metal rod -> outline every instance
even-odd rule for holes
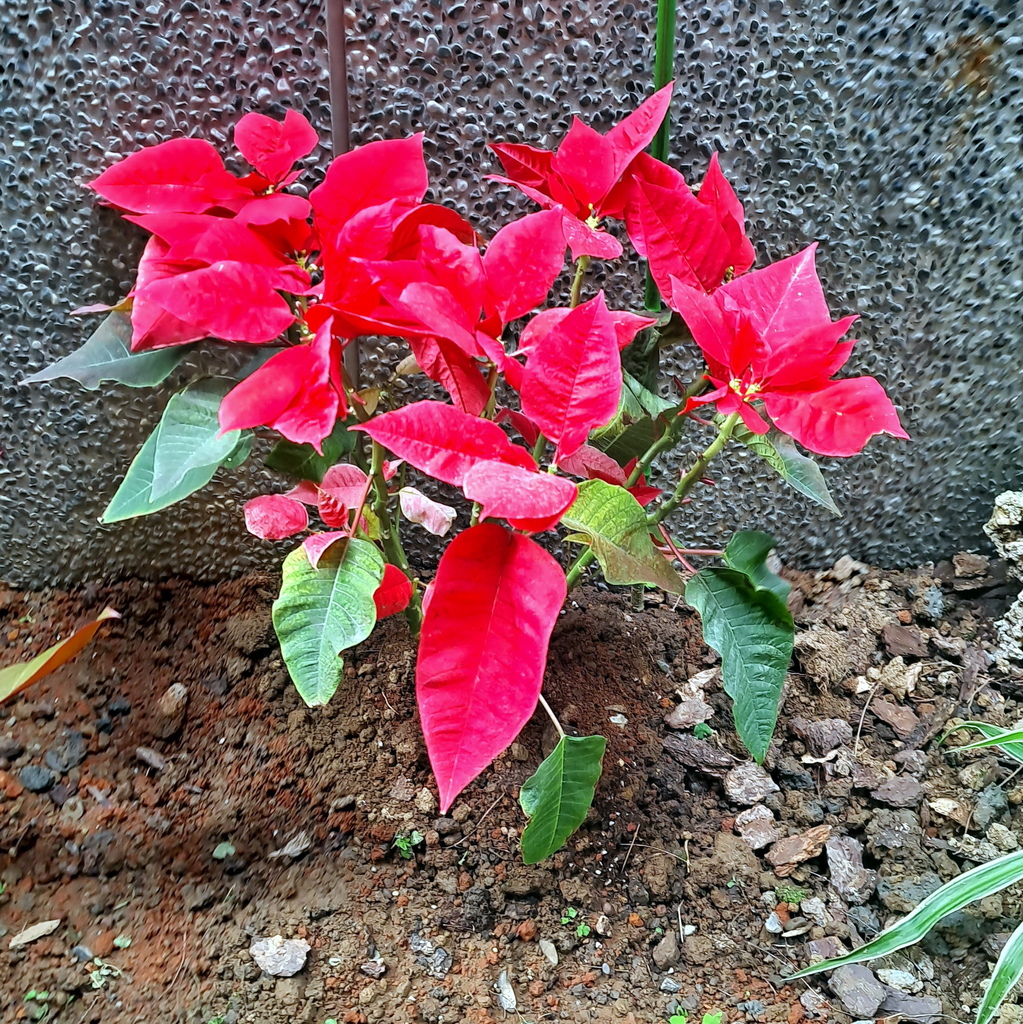
[[[350,148],[350,115],[348,87],[347,34],[344,0],[324,0],[325,5],[332,146],[333,157],[337,157],[348,152]],[[359,339],[350,340],[344,352],[344,366],[356,388],[361,386]]]

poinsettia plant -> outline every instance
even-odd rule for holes
[[[235,145],[254,170],[237,177],[203,139],[176,139],[130,154],[91,182],[92,191],[149,234],[131,294],[113,308],[85,346],[29,380],[71,376],[92,389],[106,379],[137,387],[161,383],[195,342],[209,339],[249,346],[253,357],[242,371],[200,377],[175,394],[104,512],[105,523],[152,513],[177,502],[249,456],[258,437],[277,436],[265,463],[293,480],[290,488],[252,498],[242,510],[248,530],[267,541],[306,536],[285,559],[273,621],[292,680],[308,705],[328,702],[342,679],[342,652],[365,640],[380,619],[403,611],[418,642],[417,699],[442,811],[505,749],[542,703],[561,739],[521,792],[524,857],[532,863],[552,853],[580,825],[593,798],[606,741],[567,734],[541,693],[550,638],[568,593],[596,562],[610,584],[659,587],[685,597],[701,614],[707,641],[718,651],[740,738],[758,761],[767,753],[794,638],[785,582],[766,568],[771,537],[738,532],[722,553],[684,545],[674,518],[728,442],[744,443],[811,499],[833,507],[817,465],[795,447],[828,456],[852,456],[876,433],[907,437],[883,388],[873,377],[834,378],[850,356],[849,316],[833,322],[814,266],[814,246],[756,270],[741,203],[713,157],[699,189],[646,151],[671,102],[669,84],[603,136],[577,119],[554,152],[512,142],[492,146],[506,173],[493,180],[516,188],[541,207],[504,225],[488,242],[455,210],[425,201],[429,185],[421,136],[370,143],[335,159],[308,198],[288,191],[318,139],[303,115],[291,110],[282,122],[251,112],[235,126]],[[586,286],[589,263],[623,257],[617,222],[706,360],[707,372],[687,386],[637,379],[622,369],[638,339],[648,353],[671,314],[630,310]],[[403,339],[409,352],[385,379],[360,383],[346,367],[345,347],[364,335]],[[429,584],[409,566],[401,536],[413,528],[451,539]],[[710,438],[703,453],[675,480],[660,462],[692,430]],[[420,373],[440,386],[406,404],[403,376]],[[568,250],[575,271],[566,295],[557,288]],[[572,557],[561,562],[549,542],[559,527]],[[689,559],[718,554],[724,563],[695,570]]]

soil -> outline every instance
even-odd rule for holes
[[[565,612],[553,639],[545,693],[574,731],[608,736],[605,770],[589,820],[561,852],[535,868],[520,864],[518,789],[552,744],[551,728],[537,716],[512,748],[440,818],[414,708],[413,651],[400,620],[390,620],[348,658],[342,688],[326,708],[306,709],[289,683],[268,621],[276,580],[265,575],[207,587],[184,581],[93,586],[70,593],[0,591],[0,664],[25,658],[107,603],[123,613],[88,652],[4,707],[0,744],[0,1010],[3,1020],[289,1024],[293,1022],[664,1022],[674,1013],[723,1012],[723,1022],[851,1021],[855,998],[843,1003],[820,977],[788,985],[784,977],[817,951],[860,944],[954,874],[1011,846],[1023,828],[1023,793],[1008,762],[991,752],[960,753],[936,738],[956,716],[1009,725],[1023,717],[1023,676],[992,666],[992,624],[1012,593],[999,564],[975,557],[906,572],[877,571],[844,559],[828,573],[788,573],[801,635],[767,772],[725,775],[744,756],[691,609],[657,593],[635,612],[629,595],[583,589]],[[928,1021],[936,1006],[954,1020],[968,1017],[999,946],[1023,915],[1019,894],[1010,890],[946,922],[924,943],[871,968],[903,971],[902,1019]],[[306,966],[292,977],[269,977],[250,956],[252,940],[280,935],[310,944]],[[714,711],[708,740],[664,724],[695,675]],[[749,802],[777,842],[754,850],[743,835]],[[10,939],[33,924],[58,920],[51,934],[8,950]],[[840,850],[863,851],[865,870],[851,882],[842,872]],[[899,992],[885,989],[884,1016]]]

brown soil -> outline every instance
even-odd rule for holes
[[[307,710],[288,683],[268,622],[275,580],[261,576],[208,588],[180,581],[33,594],[0,590],[0,664],[24,658],[106,603],[124,614],[86,654],[5,707],[0,740],[0,1015],[6,1021],[47,1018],[59,1022],[373,1022],[614,1021],[655,1024],[676,1011],[724,1011],[724,1021],[850,1020],[828,1000],[824,981],[787,985],[783,976],[807,960],[806,941],[833,936],[851,945],[868,937],[870,914],[882,923],[933,876],[946,879],[971,861],[956,844],[965,828],[930,811],[928,800],[952,796],[971,808],[1011,771],[994,755],[949,755],[933,738],[953,714],[1008,724],[1022,716],[1017,679],[991,675],[985,651],[991,616],[1000,612],[1008,589],[989,573],[959,580],[948,565],[895,574],[839,566],[830,577],[791,574],[803,639],[767,767],[782,790],[765,799],[787,836],[822,826],[865,842],[868,865],[882,871],[881,891],[857,917],[830,887],[827,858],[815,855],[782,878],[733,831],[736,812],[705,754],[719,748],[742,758],[719,683],[708,686],[716,735],[684,764],[672,752],[663,718],[686,679],[712,664],[690,610],[658,595],[638,614],[625,596],[583,590],[565,613],[553,640],[546,692],[572,729],[606,735],[610,744],[594,811],[567,848],[536,868],[519,861],[517,791],[552,741],[544,719],[534,718],[516,745],[462,795],[449,818],[439,818],[414,708],[413,653],[400,621],[390,621],[349,657],[343,688],[325,709]],[[961,1019],[987,972],[983,941],[1014,927],[1021,908],[1009,897],[964,917],[959,942],[954,929],[892,963],[910,968]],[[275,979],[259,971],[248,951],[253,938],[278,935],[310,942],[309,962],[295,977]],[[791,724],[795,719],[844,718],[860,736],[828,759],[812,758]],[[764,929],[770,911],[797,920],[799,896],[823,898],[828,918],[787,939]],[[886,777],[920,779],[924,797],[907,809],[871,797]],[[902,738],[864,706],[878,696],[918,717],[917,729]],[[175,682],[188,688],[187,714],[181,727],[160,712],[160,700]],[[668,931],[686,931],[677,962],[659,969],[651,953]],[[52,934],[9,951],[8,939],[37,921],[60,920]],[[55,766],[56,784],[44,793],[24,789],[26,766]],[[1018,828],[1022,792],[1007,784],[996,822]],[[892,673],[876,676],[900,649],[915,686],[907,693]],[[504,972],[518,1001],[515,1013],[501,1009],[495,985]],[[274,854],[303,832],[309,846],[296,857]],[[407,860],[393,842],[415,832],[423,838]]]

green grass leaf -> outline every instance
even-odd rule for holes
[[[602,759],[606,748],[606,738],[599,736],[578,737],[563,736],[551,754],[541,763],[536,772],[521,788],[520,805],[530,820],[522,835],[521,844],[524,863],[533,864],[541,861],[560,848],[571,834],[581,825],[592,803],[596,784],[600,776]]]
[[[890,955],[919,941],[944,917],[972,903],[998,892],[1023,879],[1023,851],[1018,851],[975,868],[956,877],[925,898],[910,914],[869,942],[851,953],[807,967],[790,976],[788,980],[807,976],[849,964],[859,963]]]
[[[121,312],[111,312],[81,347],[47,367],[24,379],[23,385],[49,381],[63,377],[75,380],[88,390],[96,390],[105,381],[118,382],[134,388],[152,387],[162,382],[194,346],[178,346],[137,353],[130,352],[132,328],[129,314]]]
[[[950,733],[959,729],[972,729],[981,733],[986,738],[968,745],[953,748],[958,752],[993,747],[998,747],[1018,762],[1023,763],[1023,729],[1006,730],[987,723],[976,721],[967,721],[956,726]]]
[[[359,643],[369,635],[376,622],[376,609],[373,596],[383,577],[384,561],[375,544],[361,539],[336,542],[321,556],[317,567],[313,569],[302,546],[288,554],[283,564],[281,592],[272,609],[272,619],[289,673],[302,699],[310,706],[324,705],[338,688],[343,666],[341,652]]]
[[[684,590],[682,580],[653,544],[644,510],[637,500],[623,488],[595,479],[580,483],[578,498],[561,520],[568,529],[585,534],[602,568],[606,582],[613,584],[651,583],[678,595]]]
[[[723,687],[733,702],[733,715],[740,739],[755,759],[762,763],[775,727],[782,688],[792,653],[794,634],[793,619],[776,592],[756,585],[749,575],[736,569],[715,567],[700,570],[686,585],[685,598],[701,614],[705,641],[721,655]]]
[[[977,1010],[976,1024],[990,1024],[1008,994],[1023,975],[1023,923],[1012,934],[1000,954],[987,989]]]

